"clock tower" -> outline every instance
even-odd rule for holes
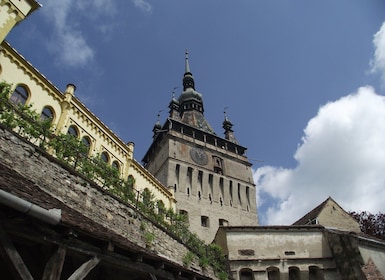
[[[142,160],[145,167],[163,184],[171,189],[175,193],[177,211],[187,215],[190,229],[206,242],[212,242],[219,226],[253,226],[258,225],[256,203],[256,192],[253,180],[251,166],[245,154],[246,148],[238,144],[232,129],[232,125],[226,115],[223,123],[224,137],[219,137],[213,130],[204,116],[203,95],[195,90],[195,82],[189,66],[188,54],[186,50],[185,65],[185,72],[183,78],[183,90],[178,99],[173,96],[169,106],[169,116],[163,126],[158,121],[153,130],[153,142]]]

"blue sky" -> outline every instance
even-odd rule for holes
[[[180,94],[183,74],[185,49],[189,49],[190,67],[195,79],[196,89],[203,94],[206,117],[218,135],[223,135],[222,125],[224,108],[228,106],[227,115],[233,123],[236,136],[241,145],[248,147],[248,156],[254,165],[257,188],[260,220],[262,224],[290,224],[331,195],[346,210],[385,212],[385,132],[385,102],[383,97],[385,90],[385,27],[381,28],[385,18],[385,0],[327,0],[323,1],[251,0],[234,1],[222,0],[162,0],[105,1],[99,0],[67,0],[55,1],[41,0],[42,7],[14,29],[6,40],[62,91],[69,82],[77,86],[76,95],[104,122],[125,141],[134,141],[135,147],[134,156],[139,162],[152,141],[152,129],[160,110],[160,122],[166,121],[173,88],[177,86],[176,95]]]

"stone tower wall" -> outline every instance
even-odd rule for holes
[[[212,241],[219,226],[224,225],[236,226],[241,225],[250,225],[254,226],[258,224],[256,202],[256,195],[255,186],[252,179],[251,167],[245,158],[225,150],[183,135],[172,133],[174,137],[165,137],[159,142],[152,159],[147,166],[148,170],[156,176],[165,186],[174,191],[174,195],[177,201],[177,210],[187,214],[189,219],[190,229],[207,242]],[[192,159],[191,152],[195,147],[205,151],[207,158],[207,163],[199,164]],[[221,158],[223,165],[222,173],[214,170],[215,158]]]

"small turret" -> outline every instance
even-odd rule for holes
[[[179,113],[180,106],[179,102],[175,97],[175,89],[179,88],[178,87],[174,87],[172,94],[172,99],[170,103],[169,104],[169,117],[175,120],[180,120],[180,111]]]
[[[158,135],[159,131],[163,128],[162,127],[160,123],[160,110],[157,116],[157,121],[154,126],[152,132],[153,130],[153,138],[154,138]]]
[[[227,118],[227,114],[225,110],[224,112],[224,116],[225,118],[223,122],[223,127],[225,131],[224,133],[225,135],[225,139],[231,142],[238,144],[238,142],[235,137],[234,135],[234,131],[232,129],[233,125],[231,121]]]

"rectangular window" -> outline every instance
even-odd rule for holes
[[[229,224],[227,220],[223,219],[219,219],[219,226],[228,226]]]
[[[205,216],[201,216],[201,226],[204,227],[209,227],[209,217]]]

